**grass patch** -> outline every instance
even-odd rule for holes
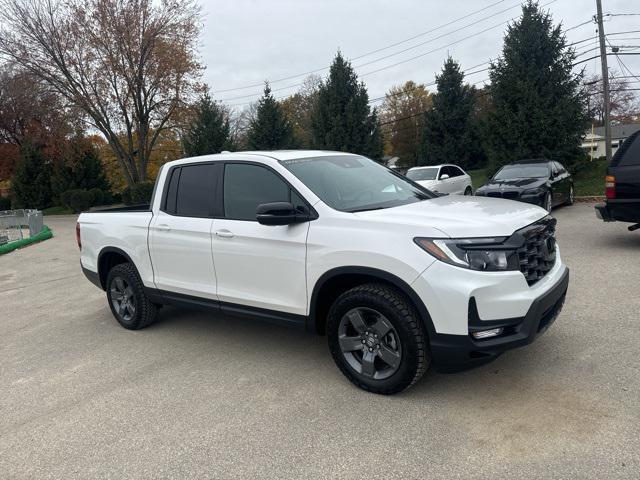
[[[471,178],[474,191],[478,188],[485,184],[488,178],[488,169],[478,169],[476,170],[471,170],[467,171]]]
[[[598,160],[594,160],[585,165],[585,167],[574,176],[575,196],[600,196],[604,195],[604,178],[606,174],[606,170],[608,165],[606,159],[602,159]]]
[[[43,215],[62,215],[73,214],[72,210],[62,206],[54,206],[43,209],[42,210]]]
[[[45,225],[40,233],[28,238],[23,239],[10,242],[6,244],[0,246],[0,255],[8,253],[12,251],[34,243],[39,242],[51,238],[53,234],[49,227]]]

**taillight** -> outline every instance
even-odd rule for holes
[[[76,239],[78,247],[81,251],[82,246],[81,243],[80,224],[81,223],[77,222],[76,227]]]
[[[615,177],[616,176],[608,175],[605,178],[605,195],[607,199],[616,199]]]

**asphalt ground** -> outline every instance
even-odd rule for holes
[[[261,323],[171,308],[162,309],[159,322],[142,331],[126,331],[113,319],[102,292],[84,278],[74,237],[75,216],[46,217],[45,222],[53,229],[55,238],[0,257],[0,478],[210,478],[221,479],[284,478],[417,478],[640,478],[640,231],[630,234],[624,224],[606,224],[596,219],[592,205],[581,204],[555,210],[562,257],[572,271],[566,306],[554,325],[532,345],[508,352],[489,365],[455,375],[430,372],[412,389],[390,398],[359,391],[342,376],[329,356],[326,338]]]

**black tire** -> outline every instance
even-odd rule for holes
[[[473,194],[472,189],[469,185],[465,190],[464,193],[465,196],[471,196]]]
[[[571,184],[570,189],[569,196],[566,203],[568,205],[573,205],[574,201],[574,186],[572,185]]]
[[[136,330],[144,328],[153,323],[157,317],[157,307],[148,298],[145,293],[143,284],[134,266],[129,263],[124,263],[114,266],[108,273],[106,285],[107,299],[113,315],[120,324],[125,328],[132,330]],[[126,291],[127,298],[126,303],[133,308],[119,308],[122,304],[120,293],[120,289]],[[125,285],[121,289],[118,284]]]
[[[550,213],[552,211],[553,205],[552,196],[551,192],[547,192],[546,196],[545,194],[544,202],[542,206],[545,210]]]
[[[353,288],[344,293],[333,303],[328,314],[327,329],[329,348],[336,364],[345,376],[355,385],[367,391],[380,394],[393,394],[403,391],[418,381],[429,367],[430,357],[427,346],[427,336],[417,311],[404,294],[392,287],[384,284],[370,283]],[[390,367],[382,361],[382,356],[375,357],[376,353],[371,354],[376,362],[392,372],[387,378],[374,378],[356,370],[357,359],[354,355],[367,355],[366,342],[361,351],[343,352],[340,340],[351,339],[358,339],[354,336],[348,336],[339,334],[347,314],[360,309],[378,314],[391,325],[395,347],[399,357],[396,367]],[[366,338],[363,332],[360,338]],[[367,329],[375,327],[370,324]],[[348,353],[352,354],[349,360]]]

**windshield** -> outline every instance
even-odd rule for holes
[[[371,160],[360,156],[326,156],[320,157],[288,160],[279,162],[291,172],[330,207],[343,211],[352,212],[387,208],[421,201],[435,197],[432,193],[402,176]]]
[[[406,177],[414,181],[432,180],[436,179],[438,168],[436,167],[434,168],[427,168],[411,169],[407,172]]]
[[[549,170],[546,164],[542,164],[540,165],[508,165],[499,170],[492,179],[499,180],[526,178],[547,178],[549,175]]]

